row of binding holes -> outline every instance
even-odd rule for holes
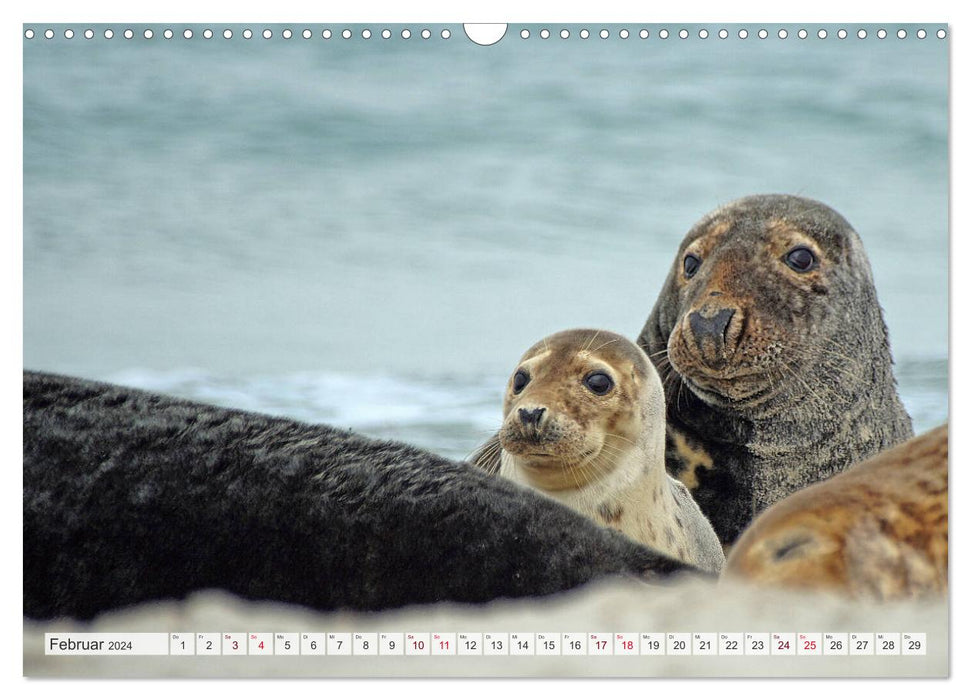
[[[337,34],[330,29],[323,29],[320,35],[322,39],[330,39],[337,35],[350,40],[355,34],[349,29],[345,29]],[[292,29],[285,29],[280,32],[281,37],[288,40],[296,36]],[[125,29],[122,34],[125,39],[132,39],[137,35],[133,29]],[[212,29],[205,29],[200,34],[205,39],[211,39],[216,35]],[[145,29],[142,33],[144,39],[155,39],[155,32],[151,29]],[[245,29],[239,34],[245,39],[251,39],[255,36],[253,30]],[[171,39],[176,35],[172,29],[165,29],[160,35],[166,39]],[[184,29],[181,34],[184,39],[192,39],[195,35],[192,29]],[[305,39],[313,39],[314,33],[309,29],[304,29],[299,34]],[[274,31],[265,28],[260,35],[265,39],[273,39]],[[431,38],[432,30],[423,29],[417,34],[423,39]],[[223,39],[233,39],[234,31],[227,28],[222,31]],[[76,35],[74,29],[66,29],[63,34],[65,39],[73,39]],[[93,39],[95,35],[94,29],[85,29],[82,35],[87,39]],[[382,38],[389,39],[394,35],[390,29],[384,29],[379,33]],[[370,29],[365,29],[359,32],[362,38],[369,39],[374,35]],[[116,35],[113,29],[105,29],[103,35],[105,39],[112,39]],[[401,38],[408,39],[412,37],[412,31],[406,28],[400,31]],[[48,29],[42,33],[46,39],[53,39],[56,35],[53,29]],[[451,38],[451,31],[447,28],[440,31],[441,39]],[[24,35],[28,39],[32,39],[37,35],[33,29],[26,29]]]
[[[279,34],[286,40],[296,36],[292,29],[285,29]],[[212,29],[204,29],[200,35],[206,39],[211,39],[216,35]],[[718,39],[727,39],[731,34],[724,27],[717,32]],[[838,29],[834,35],[840,39],[848,38],[849,32],[845,29]],[[324,29],[321,33],[322,39],[330,39],[336,34],[330,29]],[[351,39],[355,34],[349,29],[345,29],[338,34],[345,39]],[[667,39],[672,34],[666,29],[660,29],[657,34],[659,39]],[[778,30],[776,34],[779,39],[787,39],[790,33],[784,28]],[[240,34],[245,39],[252,39],[255,33],[250,29],[244,29]],[[271,29],[264,29],[260,35],[265,39],[271,39],[275,35]],[[627,39],[632,35],[628,29],[622,29],[616,34],[622,39]],[[745,40],[749,37],[749,31],[743,28],[737,31],[738,38]],[[690,33],[686,28],[676,32],[680,39],[689,39]],[[711,35],[707,29],[701,29],[697,31],[698,38],[707,39]],[[582,29],[577,33],[581,39],[588,39],[592,33],[587,29]],[[807,39],[810,33],[805,29],[799,29],[795,34],[801,39]],[[826,29],[820,29],[814,34],[820,39],[826,39],[829,35]],[[767,29],[760,29],[757,33],[758,38],[766,39],[771,35]],[[145,29],[141,35],[146,39],[154,39],[154,30]],[[47,39],[53,39],[56,35],[53,29],[46,29],[42,35]],[[87,39],[93,39],[96,33],[91,29],[85,29],[82,36]],[[165,29],[161,35],[166,39],[172,39],[176,34],[170,29]],[[235,33],[230,29],[224,29],[221,36],[226,39],[232,39]],[[418,35],[428,40],[433,34],[429,29],[422,29]],[[390,39],[394,34],[389,28],[380,32],[381,38]],[[882,28],[876,31],[877,38],[884,39],[888,37],[888,31]],[[181,34],[186,40],[194,37],[193,29],[185,29]],[[310,29],[305,29],[299,34],[305,39],[311,39],[314,35]],[[133,39],[136,33],[131,29],[124,29],[123,36],[127,39]],[[74,29],[66,29],[62,35],[67,39],[73,39],[75,35]],[[370,29],[360,31],[361,38],[370,39],[374,35]],[[919,29],[914,33],[918,39],[927,38],[927,30]],[[411,30],[406,28],[400,31],[401,38],[408,39],[412,36]],[[646,39],[651,35],[648,29],[641,29],[637,35],[642,39]],[[552,35],[549,29],[542,29],[539,33],[540,38],[547,39]],[[868,37],[867,31],[861,28],[855,34],[860,40]],[[568,39],[572,33],[567,29],[562,29],[558,35],[563,39]],[[441,30],[440,35],[443,39],[450,39],[451,31],[447,28]],[[599,33],[600,39],[609,39],[610,31],[602,28]],[[906,39],[908,32],[900,28],[895,35],[900,39]],[[36,35],[34,29],[27,29],[24,37],[32,40]],[[940,28],[935,34],[940,39],[947,38],[946,30]],[[104,38],[109,39],[114,37],[113,29],[104,29]],[[529,29],[521,29],[520,36],[527,40],[531,35]]]
[[[632,35],[628,29],[622,29],[617,32],[617,36],[621,39],[628,39]],[[708,29],[701,29],[696,32],[699,39],[707,39],[711,35]],[[835,33],[836,38],[845,39],[850,35],[846,29],[838,29]],[[660,29],[656,35],[661,39],[668,39],[671,35],[668,29]],[[811,35],[807,29],[799,29],[795,34],[801,39],[806,39]],[[731,35],[729,31],[723,28],[716,33],[719,39],[727,39]],[[543,29],[538,32],[541,39],[549,39],[552,35],[550,29]],[[686,29],[682,29],[677,32],[677,36],[682,39],[688,39],[692,34]],[[783,28],[777,31],[776,36],[780,39],[788,39],[789,31]],[[759,39],[768,39],[771,33],[765,29],[759,29],[757,33]],[[819,29],[815,35],[820,39],[826,39],[830,35],[826,29]],[[745,40],[749,37],[749,31],[743,28],[737,31],[738,38]],[[588,29],[581,29],[577,35],[582,39],[587,39],[592,35]],[[918,39],[925,39],[929,33],[924,29],[919,29],[914,33]],[[639,29],[638,36],[642,39],[648,39],[651,32],[647,29]],[[881,28],[876,31],[877,38],[884,39],[888,37],[888,31]],[[521,29],[520,33],[521,39],[529,39],[532,33],[527,29]],[[559,33],[560,38],[565,39],[570,38],[571,34],[568,29],[562,29]],[[600,39],[609,39],[610,31],[602,28],[599,33]],[[861,28],[855,33],[859,39],[867,38],[868,32]],[[906,30],[900,28],[895,35],[900,39],[905,39],[908,34]],[[943,29],[939,29],[935,35],[940,39],[946,38],[947,32]]]

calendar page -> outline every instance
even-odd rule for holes
[[[948,421],[949,26],[945,23],[219,23],[78,23],[23,24],[24,675],[31,677],[790,677],[935,678],[950,675],[947,585],[947,452],[918,441]],[[541,427],[582,404],[582,418],[550,428],[607,455],[585,471],[571,455],[556,477]],[[778,534],[755,517],[819,484],[831,488],[790,518],[804,535]],[[899,502],[892,470],[942,457],[943,492],[928,475]],[[839,525],[873,503],[873,519]],[[849,491],[863,499],[832,515]],[[542,381],[562,382],[539,400]]]

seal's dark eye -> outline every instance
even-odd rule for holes
[[[595,371],[584,378],[583,383],[592,392],[599,395],[603,395],[609,392],[613,388],[614,383],[611,377],[607,374],[601,371]]]
[[[693,254],[687,254],[684,259],[683,264],[683,269],[685,277],[689,279],[694,276],[701,264],[701,259]]]
[[[529,382],[530,378],[528,373],[523,370],[517,370],[513,378],[513,391],[515,394],[519,394]]]
[[[805,247],[801,246],[793,249],[786,255],[785,261],[788,266],[795,271],[800,272],[806,272],[814,268],[816,264],[816,258],[812,251]]]

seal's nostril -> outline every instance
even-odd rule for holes
[[[538,408],[532,409],[520,408],[519,411],[520,420],[525,425],[538,425],[542,416],[545,411],[545,408]]]
[[[697,311],[690,313],[688,318],[691,331],[699,345],[706,339],[715,341],[720,347],[725,341],[726,331],[735,312],[733,308],[725,308],[718,311],[714,316],[708,317],[703,316]]]

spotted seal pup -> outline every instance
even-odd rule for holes
[[[686,484],[725,545],[730,545],[759,512],[798,489],[828,477],[913,435],[911,421],[897,394],[887,332],[874,287],[871,270],[859,236],[841,215],[820,202],[789,195],[756,195],[737,200],[708,214],[686,234],[654,308],[637,340],[661,373],[667,399],[667,470]]]
[[[643,352],[631,340],[604,330],[579,329],[556,333],[536,343],[522,356],[507,385],[503,408],[503,423],[499,433],[476,454],[473,461],[509,479],[539,491],[602,524],[618,530],[637,541],[709,572],[719,572],[725,558],[715,533],[683,485],[666,474],[664,464],[664,396],[659,376]]]
[[[943,596],[947,590],[948,562],[948,430],[946,425],[909,440],[823,482],[803,489],[767,509],[740,537],[729,556],[723,576],[762,585],[831,592],[851,597],[881,600]]]

